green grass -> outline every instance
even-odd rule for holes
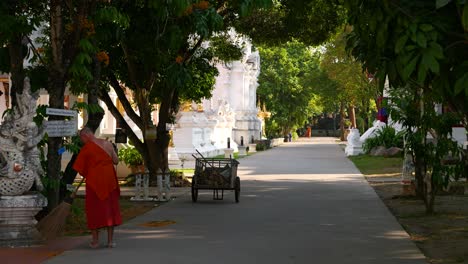
[[[401,173],[402,169],[403,159],[402,157],[387,157],[364,155],[360,155],[358,156],[352,156],[348,157],[355,165],[364,175],[378,174],[382,174]]]
[[[194,169],[192,168],[187,168],[181,169],[183,168],[178,168],[176,169],[171,169],[174,171],[178,172],[182,172],[186,174],[192,174],[194,173]]]
[[[238,152],[234,152],[236,153],[233,153],[233,159],[237,159],[244,158],[244,157],[252,155],[251,151],[250,153],[249,151],[246,156],[239,156]],[[222,155],[219,155],[212,158],[218,159],[221,158],[225,158],[223,153]],[[209,159],[211,158],[206,158]]]

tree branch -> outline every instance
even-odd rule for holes
[[[33,43],[29,36],[26,36],[27,39],[30,45],[32,46],[33,52],[39,59],[43,65],[47,65],[46,64],[42,57],[38,52],[36,49],[36,48]]]
[[[101,90],[100,94],[99,95],[100,99],[105,103],[108,109],[120,125],[123,127],[124,131],[130,140],[132,141],[133,145],[139,149],[145,149],[145,146],[136,135],[131,128],[127,123],[116,107],[113,102],[109,95],[105,90]]]
[[[125,57],[125,61],[127,65],[128,70],[130,79],[136,89],[141,89],[139,86],[137,81],[136,80],[136,76],[134,70],[134,68],[130,60],[130,55],[129,57],[128,50],[126,45],[123,40],[121,43],[120,43]]]
[[[141,117],[135,112],[127,98],[125,93],[121,86],[116,77],[113,73],[110,73],[108,77],[110,84],[116,93],[128,117],[143,131],[143,123]]]

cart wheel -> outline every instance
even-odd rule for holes
[[[192,183],[191,190],[192,200],[193,202],[197,202],[198,194],[198,189],[195,188],[196,183],[196,179],[194,176],[192,179]]]
[[[238,177],[236,177],[235,182],[235,199],[236,203],[239,203],[240,189],[241,185],[240,187],[240,178]]]

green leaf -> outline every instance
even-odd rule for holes
[[[425,52],[422,57],[421,64],[425,65],[426,66],[433,72],[437,74],[439,73],[439,64],[437,61],[430,53],[426,52]]]
[[[395,53],[399,54],[401,50],[402,50],[408,39],[408,35],[403,35],[405,36],[400,37],[397,41],[395,45]]]
[[[414,34],[416,33],[417,29],[417,24],[413,23],[412,22],[409,26],[410,32]]]
[[[429,43],[429,49],[432,54],[435,58],[440,59],[444,58],[443,50],[441,46],[437,43],[433,41]]]
[[[468,4],[466,1],[465,3],[462,16],[462,24],[465,31],[466,33],[468,30]]]
[[[418,27],[423,31],[426,32],[433,30],[433,26],[429,24],[422,24]]]
[[[457,80],[455,84],[455,95],[457,95],[461,93],[463,91],[465,91],[465,94],[468,90],[468,73],[465,73],[462,77]]]
[[[406,52],[407,51],[411,51],[417,48],[417,46],[415,45],[409,45],[405,47]]]
[[[419,83],[423,84],[425,80],[427,75],[427,69],[428,69],[426,65],[421,61],[421,63],[419,63],[418,72],[418,76],[417,78]]]
[[[402,78],[405,80],[407,80],[411,75],[414,71],[416,66],[416,64],[419,59],[420,55],[418,55],[412,59],[406,66],[404,66],[402,74]]]
[[[416,41],[420,47],[426,48],[427,46],[427,40],[423,33],[421,32],[417,32],[416,37]]]
[[[436,8],[438,9],[446,5],[450,2],[452,1],[450,0],[436,0]]]
[[[386,27],[380,27],[379,31],[378,29],[376,40],[377,44],[379,47],[383,47],[385,45],[386,39],[387,31]]]

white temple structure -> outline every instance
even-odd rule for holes
[[[173,139],[176,151],[179,155],[190,159],[191,155],[197,151],[208,157],[223,154],[228,145],[228,137],[230,142],[230,147],[236,151],[241,142],[246,146],[253,140],[261,139],[262,122],[257,115],[258,111],[256,104],[256,91],[258,86],[257,79],[260,68],[260,58],[257,51],[253,52],[251,44],[247,42],[243,51],[244,55],[241,60],[217,65],[219,73],[211,98],[203,100],[201,104],[186,104],[177,115],[176,124],[173,134]]]

